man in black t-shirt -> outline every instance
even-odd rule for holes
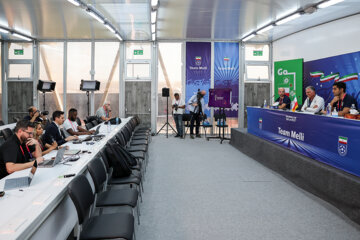
[[[17,123],[15,129],[15,134],[8,139],[0,148],[0,179],[16,171],[24,170],[33,166],[35,158],[40,164],[43,160],[42,153],[38,141],[32,138],[34,129],[34,124],[26,120],[22,120]]]
[[[335,107],[337,112],[339,116],[343,116],[351,111],[350,110],[350,109],[353,104],[357,110],[357,103],[355,99],[350,95],[346,93],[346,84],[343,82],[337,82],[333,84],[332,92],[333,90],[334,97],[330,103],[332,107],[332,111],[333,111]]]
[[[285,94],[285,89],[283,88],[279,88],[278,90],[279,98],[277,98],[275,102],[279,102],[278,108],[281,109],[290,109],[291,102],[290,98],[286,95]]]

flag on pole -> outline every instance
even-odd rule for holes
[[[295,111],[298,107],[298,102],[296,96],[295,97],[292,103],[292,107],[291,111],[294,112],[295,112]]]

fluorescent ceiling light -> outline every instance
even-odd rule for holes
[[[9,31],[5,29],[1,28],[0,27],[0,32],[5,33],[9,33]]]
[[[27,41],[32,41],[32,39],[23,35],[16,33],[11,34],[16,37],[20,38]]]
[[[91,10],[87,10],[87,13],[95,19],[100,22],[104,24],[105,22],[103,19],[92,11]]]
[[[156,37],[156,34],[154,32],[152,35],[152,41],[155,41]]]
[[[325,8],[336,4],[345,1],[343,0],[331,0],[324,2],[318,5],[318,8]]]
[[[252,34],[248,36],[241,40],[244,42],[248,41],[249,40],[255,36],[255,34]]]
[[[68,2],[69,2],[76,6],[80,6],[80,3],[78,1],[74,0],[68,0]]]
[[[118,33],[114,35],[117,37],[121,42],[123,40],[119,34]]]
[[[156,21],[157,15],[157,11],[152,11],[151,14],[151,22],[153,25]]]
[[[156,30],[156,24],[151,24],[151,31],[153,34]]]
[[[105,27],[108,29],[113,33],[115,33],[115,31],[110,25],[106,24],[105,23]]]
[[[156,7],[158,4],[158,0],[151,0],[151,5],[152,7]]]
[[[267,31],[268,31],[274,27],[272,24],[268,26],[263,28],[258,31],[257,30],[257,34],[261,34]]]
[[[280,25],[293,20],[301,16],[301,15],[300,13],[297,13],[293,14],[283,19],[276,22],[276,25]]]

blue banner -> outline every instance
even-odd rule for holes
[[[215,42],[214,49],[215,56],[214,67],[214,88],[228,88],[232,90],[231,104],[231,108],[226,110],[226,117],[238,117],[238,104],[239,82],[239,44],[237,43]]]
[[[359,80],[360,66],[360,52],[354,52],[356,53],[351,53],[307,62],[304,63],[304,79],[303,83],[304,87],[303,89],[305,97],[305,88],[310,85],[315,87],[317,94],[324,98],[326,105],[333,99],[332,86],[335,82],[340,81],[345,82],[347,87],[346,92],[352,96],[357,100],[358,106],[360,106],[360,84]]]
[[[205,104],[203,108],[204,113],[209,117],[210,113],[208,106],[208,93],[209,92],[211,76],[211,43],[195,42],[187,42],[186,45],[186,96],[185,100],[186,104],[190,98],[200,90],[206,90],[207,94],[204,98]]]
[[[360,129],[360,121],[347,119],[291,112],[287,112],[279,110],[273,110],[251,107],[247,107],[248,133],[252,134],[270,141],[283,147],[311,158],[317,160],[360,177],[360,163],[359,159],[360,153],[360,139],[359,135]]]

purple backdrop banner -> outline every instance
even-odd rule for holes
[[[226,111],[226,116],[238,118],[238,104],[239,82],[239,44],[237,43],[215,42],[214,47],[215,56],[214,65],[214,85],[215,89],[221,89],[229,88],[232,90],[231,105]]]
[[[209,107],[230,108],[231,106],[231,89],[209,89]]]
[[[197,93],[198,89],[207,91],[207,95],[204,97],[205,105],[203,108],[205,114],[210,115],[208,104],[208,92],[210,87],[211,73],[211,43],[193,42],[187,42],[186,45],[186,95],[185,99],[186,103],[193,95]]]

